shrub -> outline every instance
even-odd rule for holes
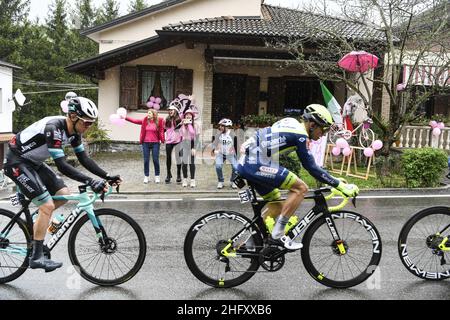
[[[300,159],[299,161],[297,154],[294,152],[292,152],[288,154],[281,154],[280,157],[280,165],[284,167],[293,173],[297,175],[301,174],[300,173],[301,167]]]
[[[111,141],[108,135],[108,130],[104,128],[100,121],[97,121],[88,129],[84,135],[89,149],[89,153],[92,154],[102,151],[106,151],[108,148]]]
[[[255,127],[260,127],[271,126],[276,122],[282,118],[282,117],[277,116],[269,114],[264,114],[266,115],[248,115],[241,118],[241,122],[245,124],[246,126]]]
[[[403,172],[406,180],[407,186],[415,188],[420,187],[434,187],[438,186],[444,170],[447,168],[447,155],[445,151],[439,149],[429,148],[424,148],[422,149],[411,149],[404,152],[401,159]]]

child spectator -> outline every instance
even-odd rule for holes
[[[238,188],[233,181],[236,176],[237,162],[236,157],[236,153],[235,136],[231,128],[233,124],[231,120],[225,118],[219,121],[219,132],[215,137],[213,143],[213,149],[211,155],[216,157],[216,171],[218,179],[218,183],[217,188],[220,189],[224,188],[223,166],[226,159],[232,166],[232,172],[230,180],[230,186],[234,189]]]

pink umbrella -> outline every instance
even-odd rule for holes
[[[368,53],[364,51],[352,51],[344,56],[343,58],[339,60],[338,65],[342,68],[347,71],[354,72],[360,72],[362,73],[367,71],[367,70],[376,68],[378,61],[378,57],[372,54]]]

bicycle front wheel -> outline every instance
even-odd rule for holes
[[[263,240],[258,230],[255,230],[253,226],[247,230],[243,229],[251,223],[248,218],[239,213],[227,211],[216,211],[208,214],[199,219],[191,226],[186,236],[184,246],[184,253],[186,262],[188,267],[195,277],[207,285],[218,288],[229,288],[242,284],[251,278],[259,268],[258,252],[262,247]],[[230,238],[242,231],[241,235],[230,248],[231,255],[226,257],[221,253],[230,243]]]
[[[368,129],[361,129],[360,133],[359,134],[359,142],[362,148],[367,148],[371,147],[373,142],[375,139],[375,135],[373,131],[374,130]]]
[[[31,244],[31,237],[25,222],[22,219],[18,218],[10,230],[4,234],[0,234],[0,284],[10,282],[18,278],[27,270],[28,266]],[[4,229],[11,221],[15,214],[7,210],[0,209],[0,231]]]
[[[103,236],[99,239],[87,214],[83,216],[75,224],[70,234],[68,244],[69,257],[72,263],[83,278],[95,284],[103,286],[112,286],[121,284],[129,280],[137,274],[144,262],[146,255],[146,241],[145,236],[140,226],[130,217],[124,213],[113,209],[100,209],[94,211],[97,218],[103,228]]]
[[[445,239],[450,237],[450,207],[432,207],[421,211],[410,218],[403,227],[400,233],[398,243],[398,250],[402,262],[409,272],[420,278],[428,280],[442,280],[450,277],[450,251],[442,250],[439,246]],[[447,249],[449,244],[447,240]]]
[[[317,281],[324,285],[335,288],[348,288],[359,284],[371,276],[375,271],[380,261],[382,249],[380,236],[376,228],[368,219],[357,213],[346,211],[341,211],[330,214],[336,227],[336,230],[340,237],[340,241],[335,241],[326,220],[322,217],[314,221],[310,227],[306,230],[303,240],[302,259],[305,267],[311,276]]]

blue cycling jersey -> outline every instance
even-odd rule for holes
[[[262,186],[264,184],[272,189],[264,188],[264,192],[288,185],[285,180],[288,179],[292,180],[292,176],[288,176],[289,171],[279,166],[278,156],[283,153],[289,153],[295,151],[304,168],[315,178],[320,181],[334,187],[338,186],[340,182],[326,171],[317,165],[313,156],[308,148],[308,134],[304,125],[293,118],[285,118],[273,124],[273,126],[258,130],[255,135],[244,143],[246,150],[246,155],[241,160],[239,172],[246,178]],[[272,167],[272,170],[267,169]]]

